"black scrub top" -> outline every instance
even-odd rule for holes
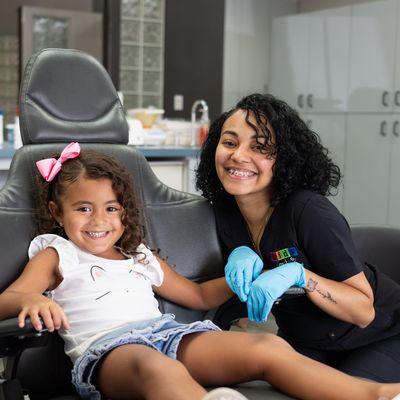
[[[307,190],[299,190],[277,205],[270,218],[260,242],[260,249],[265,268],[270,269],[291,261],[302,263],[304,267],[323,277],[337,281],[343,281],[363,271],[372,287],[375,298],[374,305],[376,313],[374,321],[364,329],[333,317],[317,307],[305,296],[283,300],[272,308],[281,335],[292,344],[333,351],[353,349],[400,333],[400,286],[373,266],[360,261],[353,243],[349,226],[345,219],[330,201],[326,197]],[[223,205],[214,204],[218,231],[226,258],[235,247],[245,245],[254,249],[245,222],[234,199]]]

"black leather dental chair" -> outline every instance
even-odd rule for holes
[[[27,261],[27,250],[33,233],[35,161],[59,152],[71,141],[78,141],[83,148],[91,148],[114,156],[132,173],[139,200],[144,206],[144,223],[147,234],[147,242],[153,248],[160,249],[160,254],[183,275],[198,282],[223,275],[223,265],[212,211],[207,201],[200,197],[171,189],[159,181],[152,171],[143,155],[128,144],[128,128],[122,107],[114,87],[106,71],[94,58],[80,51],[61,49],[45,49],[32,56],[27,64],[21,85],[20,100],[20,121],[23,147],[17,150],[13,158],[6,183],[0,192],[0,252],[2,256],[0,278],[0,290],[4,290],[19,275]],[[23,399],[20,387],[32,399],[73,399],[77,397],[70,383],[70,362],[64,354],[62,341],[57,334],[37,333],[28,325],[26,329],[18,329],[15,318],[0,322],[0,357],[7,357],[5,376],[7,380],[1,386],[0,399],[15,400]],[[206,313],[187,309],[160,299],[161,311],[174,313],[178,321],[187,322],[205,318]],[[267,399],[268,384],[262,397]]]
[[[17,150],[13,158],[6,184],[0,191],[0,292],[18,277],[27,261],[27,250],[32,237],[35,212],[33,198],[34,191],[35,161],[59,152],[71,141],[78,141],[82,147],[97,150],[113,156],[126,166],[133,176],[138,198],[144,209],[144,224],[147,235],[147,242],[153,249],[160,249],[160,254],[183,275],[195,281],[202,281],[223,275],[223,262],[217,237],[213,212],[207,201],[201,197],[171,189],[157,179],[142,154],[128,144],[128,128],[123,110],[114,87],[106,71],[95,59],[80,51],[61,49],[45,49],[32,56],[27,65],[21,85],[20,102],[20,118],[23,147]],[[19,329],[15,318],[0,322],[0,357],[6,357],[5,379],[0,386],[0,400],[23,400],[23,394],[28,394],[31,400],[66,400],[79,399],[70,382],[70,362],[63,352],[63,342],[57,334],[34,331],[29,325],[24,329]],[[400,229],[358,227],[353,231],[355,240],[363,258],[372,257],[371,262],[381,266],[387,264],[390,272],[400,282],[400,272],[393,257],[400,242]],[[262,399],[281,400],[290,399],[263,382],[251,382],[237,388],[251,400]],[[175,313],[177,321],[188,322],[209,317],[205,312],[189,310],[159,298],[161,312]],[[243,307],[236,307],[232,302],[221,307],[213,316],[215,322],[224,328],[229,328],[232,321],[244,315]]]

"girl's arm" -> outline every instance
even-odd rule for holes
[[[42,294],[45,290],[54,288],[58,286],[62,279],[58,273],[58,264],[59,260],[57,251],[49,247],[39,253],[29,261],[19,278],[6,289],[0,296],[0,320],[3,319],[18,316],[18,322],[20,327],[24,327],[25,317],[30,317],[33,325],[38,330],[42,330],[41,318],[49,331],[63,327],[68,329],[68,320],[62,309],[53,301]]]
[[[194,282],[184,277],[176,272],[163,260],[157,258],[164,272],[164,279],[162,285],[158,287],[154,287],[154,291],[159,295],[169,300],[184,306],[188,308],[200,310],[208,310],[216,307],[226,302],[229,298],[233,296],[233,292],[229,288],[224,277],[210,280],[200,284]]]
[[[372,289],[363,271],[341,282],[339,282],[322,277],[311,271],[305,269],[306,281],[306,290],[309,298],[315,305],[331,315],[339,319],[356,325],[363,328],[369,325],[373,320],[375,316],[374,301],[374,297]]]

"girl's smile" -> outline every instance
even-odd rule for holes
[[[99,257],[113,259],[123,259],[122,254],[114,247],[123,234],[125,228],[121,221],[121,217],[123,209],[119,203],[110,180],[105,178],[97,179],[81,178],[69,185],[66,193],[61,199],[61,209],[58,209],[55,203],[50,202],[49,206],[53,215],[63,227],[68,238],[76,245],[83,250]]]

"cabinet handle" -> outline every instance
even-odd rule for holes
[[[382,94],[382,105],[386,107],[389,106],[389,93],[388,91],[384,91]]]
[[[307,97],[307,104],[309,108],[313,108],[314,104],[313,103],[313,96],[312,94],[308,94]]]
[[[382,121],[380,125],[380,132],[381,136],[386,137],[387,135],[386,129],[387,127],[387,123],[386,121]]]
[[[400,135],[398,129],[399,123],[400,125],[399,121],[395,121],[393,124],[393,134],[395,137],[399,137]]]
[[[400,106],[400,92],[399,90],[395,92],[394,101],[394,102],[396,106]]]
[[[299,94],[297,98],[297,103],[300,108],[303,108],[304,106],[304,96],[303,94]]]

